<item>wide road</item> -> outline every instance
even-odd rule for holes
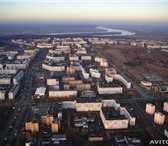
[[[11,146],[13,141],[13,138],[19,136],[18,133],[21,133],[22,127],[19,126],[21,125],[25,125],[20,121],[24,120],[25,122],[24,116],[27,111],[28,113],[31,108],[31,99],[30,94],[32,89],[33,77],[36,71],[37,67],[41,64],[45,57],[48,52],[48,50],[47,49],[43,49],[39,51],[41,52],[39,53],[38,53],[34,60],[32,60],[28,69],[26,69],[23,81],[24,83],[23,87],[22,96],[19,101],[16,102],[15,107],[15,108],[12,115],[7,122],[6,127],[3,131],[0,136],[0,146],[4,145]]]

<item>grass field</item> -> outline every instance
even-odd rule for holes
[[[168,69],[168,56],[167,56],[161,52],[157,51],[150,51],[146,49],[142,48],[134,47],[127,45],[103,45],[105,46],[100,46],[97,48],[103,50],[103,53],[107,55],[108,55],[112,62],[116,64],[118,66],[124,71],[125,71],[129,74],[134,77],[134,79],[138,81],[139,82],[142,80],[144,80],[144,78],[143,74],[146,73],[153,73],[159,75],[165,79],[166,80],[168,80],[168,73],[167,75]]]

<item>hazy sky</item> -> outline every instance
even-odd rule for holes
[[[62,0],[49,0],[49,2],[46,0],[0,0],[0,23],[13,22],[71,22],[111,22],[144,23],[153,23],[168,24],[168,0],[103,0]]]

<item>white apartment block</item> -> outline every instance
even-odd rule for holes
[[[79,57],[76,55],[70,55],[69,58],[70,61],[75,61],[79,60]]]
[[[102,107],[102,103],[100,102],[90,102],[86,103],[76,103],[76,111],[100,111],[101,107]]]
[[[0,74],[16,74],[18,70],[19,69],[0,69]]]
[[[38,43],[37,46],[37,48],[42,48],[40,49],[47,48],[50,49],[48,48],[53,48],[53,45],[52,44],[44,43]]]
[[[49,53],[53,54],[57,54],[58,55],[62,54],[63,51],[59,50],[51,50],[50,48]]]
[[[85,50],[79,50],[75,53],[78,54],[87,54],[87,51]]]
[[[58,79],[47,79],[47,85],[51,86],[55,85],[59,85],[59,81],[56,80]]]
[[[76,90],[66,91],[65,90],[61,91],[60,90],[58,91],[49,91],[49,98],[64,98],[73,97],[77,97],[77,91]]]
[[[163,109],[163,111],[168,112],[168,102],[164,102]]]
[[[23,77],[24,76],[24,72],[22,70],[20,71],[19,71],[17,75],[13,78],[13,84],[18,84]]]
[[[57,72],[61,71],[65,71],[65,66],[51,66],[43,63],[42,66],[42,68],[50,71],[59,71]]]
[[[100,66],[103,67],[108,67],[108,61],[104,60],[100,62]]]
[[[123,88],[121,87],[101,87],[97,86],[97,90],[99,94],[121,94],[123,92]]]
[[[88,56],[81,56],[81,60],[91,60],[91,56],[87,55]]]
[[[66,45],[58,45],[57,48],[60,49],[70,49],[70,46]]]
[[[26,69],[28,67],[29,63],[27,62],[23,63],[15,64],[6,64],[6,68],[11,69]]]
[[[58,62],[63,61],[66,59],[63,57],[56,57],[48,55],[47,54],[46,59],[53,60],[54,62]]]
[[[0,100],[5,100],[5,91],[0,91]]]
[[[163,125],[165,120],[165,115],[159,112],[155,112],[154,117],[154,121],[156,124]]]
[[[145,110],[147,114],[153,115],[155,112],[155,105],[151,104],[152,103],[147,103],[146,106]]]
[[[105,59],[101,57],[95,57],[95,61],[100,63],[100,66],[104,67],[108,67],[108,61]]]
[[[91,77],[96,78],[100,78],[101,76],[101,72],[100,74],[99,70],[93,69],[88,70],[90,71]]]
[[[2,71],[3,67],[3,64],[0,64],[0,68]]]
[[[116,101],[114,100],[102,100],[101,102],[97,102],[85,103],[76,102],[76,100],[74,101],[63,101],[62,104],[62,108],[65,109],[76,109],[77,112],[84,111],[100,111],[100,116],[102,121],[105,128],[106,129],[123,129],[128,128],[128,124],[131,124],[129,125],[134,126],[136,122],[136,118],[129,113],[125,107],[120,107],[120,104],[116,103]],[[114,119],[108,120],[106,119],[102,110],[102,107],[112,107],[122,115],[126,118],[123,119]]]
[[[105,129],[124,129],[128,128],[128,120],[126,119],[121,119],[107,120],[106,119],[101,109],[100,112],[100,116],[103,123]]]
[[[0,85],[10,85],[11,83],[11,78],[10,77],[8,78],[0,78]]]
[[[126,82],[128,81],[124,79],[121,75],[117,74],[111,74],[109,75],[110,76],[106,75],[105,78],[107,82],[113,81],[113,79],[121,81],[127,88],[128,89],[132,88],[131,87],[131,82]],[[111,79],[110,80],[110,78],[111,78]]]
[[[106,75],[105,73],[105,79],[107,83],[113,82],[113,77],[109,76],[111,75]]]
[[[20,60],[31,59],[32,56],[27,54],[22,54],[24,55],[17,55],[17,60]]]
[[[12,90],[8,92],[8,98],[10,99],[14,99],[19,90],[20,86],[20,83],[16,85],[11,89]]]
[[[81,67],[82,74],[84,79],[89,79],[89,72],[88,74],[82,66]]]

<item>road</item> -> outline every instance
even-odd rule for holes
[[[31,98],[30,94],[32,89],[33,78],[39,65],[41,65],[41,64],[45,57],[48,51],[49,50],[44,49],[40,51],[40,52],[30,64],[28,69],[26,69],[24,77],[24,81],[23,87],[21,93],[19,96],[21,97],[19,101],[16,101],[13,114],[12,115],[8,121],[7,125],[6,123],[6,127],[3,131],[0,136],[0,145],[5,145],[9,146],[12,145],[13,139],[15,137],[20,136],[17,134],[21,133],[22,127],[20,127],[20,125],[24,126],[22,120],[24,121],[26,120],[24,116],[26,113],[30,111],[31,107]]]

